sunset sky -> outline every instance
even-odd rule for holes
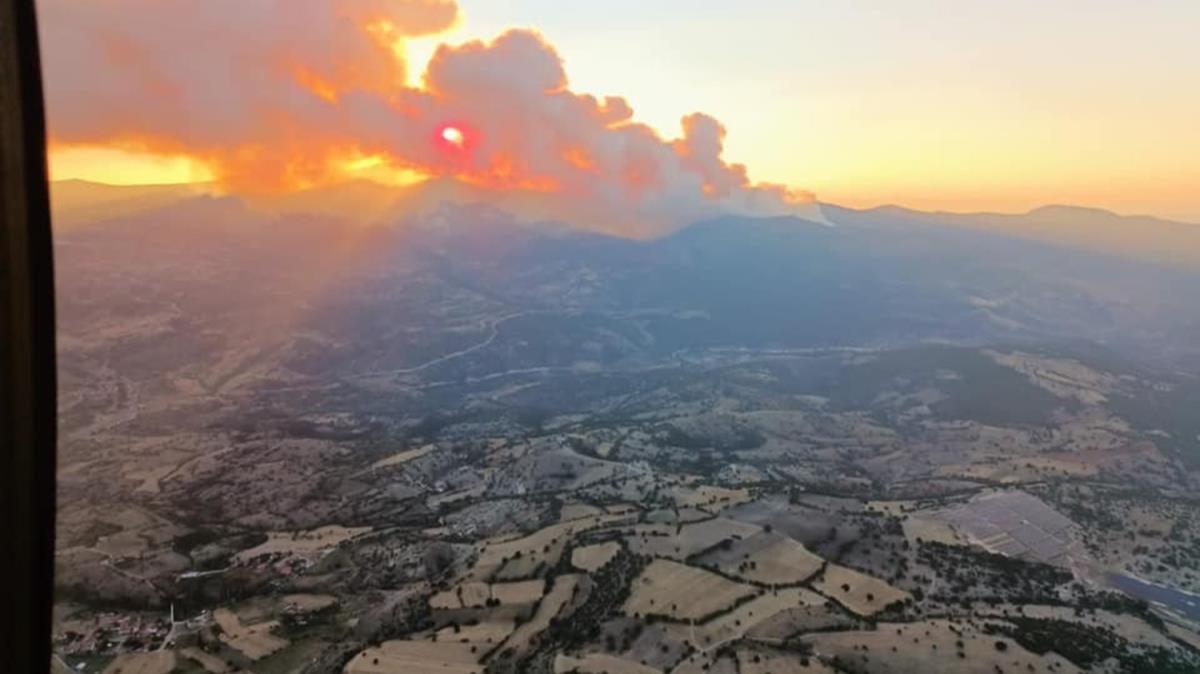
[[[636,121],[646,123],[668,146],[681,136],[680,118],[698,111],[712,116],[725,128],[723,163],[700,169],[696,155],[681,151],[682,170],[701,173],[705,194],[741,188],[734,163],[746,165],[748,189],[761,182],[814,192],[819,200],[853,206],[895,203],[921,209],[1021,211],[1047,203],[1073,203],[1200,222],[1200,52],[1195,43],[1200,4],[1191,0],[1112,1],[851,0],[840,2],[665,0],[610,0],[603,2],[460,0],[456,19],[410,31],[396,51],[408,59],[404,81],[420,90],[424,68],[438,44],[492,39],[512,27],[534,27],[562,60],[571,93],[623,97]],[[73,121],[57,126],[55,82],[49,81],[53,177],[120,183],[172,182],[213,179],[212,154],[202,156],[195,142],[163,142],[163,135],[191,133],[164,126],[154,143],[131,142],[129,125],[101,129]],[[505,190],[571,182],[532,159],[527,176],[519,154],[516,168],[502,167]],[[597,148],[565,146],[555,151],[573,165],[590,164]],[[51,22],[86,0],[44,0],[40,5]],[[434,164],[438,175],[460,170],[437,160],[404,155],[405,166]],[[154,55],[154,48],[114,49],[108,42],[103,54]],[[245,152],[243,145],[220,148],[221,162]],[[134,58],[118,58],[107,67],[141,68]],[[74,18],[73,30],[88,30],[92,15]],[[233,22],[245,3],[226,3]],[[68,70],[69,58],[59,71],[48,65],[47,79]],[[168,114],[169,108],[150,108],[145,115]],[[147,146],[153,153],[112,149]],[[499,176],[493,160],[485,180]],[[463,120],[485,129],[488,120]],[[44,49],[60,44],[51,36]],[[110,6],[138,5],[128,0]]]

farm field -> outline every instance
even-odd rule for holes
[[[235,560],[244,563],[261,556],[273,554],[301,555],[310,554],[335,547],[340,544],[370,531],[370,527],[349,528],[335,525],[330,525],[307,531],[285,532],[272,532],[268,534],[268,540],[260,545],[241,551],[235,556]]]
[[[729,607],[737,601],[756,594],[756,588],[733,582],[707,571],[669,560],[659,559],[652,562],[633,583],[632,594],[624,606],[626,615],[664,615],[676,620],[697,620]]]
[[[630,660],[607,654],[593,653],[577,657],[564,654],[557,655],[554,662],[554,673],[559,674],[565,674],[569,672],[578,672],[582,674],[656,674],[661,671]]]
[[[476,662],[476,656],[470,644],[436,641],[408,641],[399,640],[385,642],[376,647],[368,648],[352,658],[345,667],[346,674],[433,674],[440,672],[446,674],[478,674],[484,668]]]
[[[523,653],[528,649],[531,639],[546,629],[562,610],[573,598],[579,583],[579,578],[574,575],[563,575],[555,578],[552,588],[543,598],[533,616],[527,621],[519,625],[504,643],[504,647],[513,649],[518,654]]]
[[[283,649],[288,646],[289,641],[271,633],[280,625],[276,621],[272,621],[250,625],[243,624],[236,614],[226,609],[218,609],[213,615],[215,623],[221,627],[220,640],[252,661],[259,660]]]
[[[515,622],[497,619],[484,621],[473,624],[461,625],[456,630],[454,626],[446,626],[436,631],[437,641],[442,642],[459,642],[480,646],[480,653],[485,652],[493,646],[501,643],[515,630]]]
[[[540,568],[551,566],[558,561],[569,539],[574,535],[594,528],[624,520],[624,515],[594,515],[578,520],[559,523],[546,527],[526,536],[484,542],[479,556],[470,573],[470,578],[476,581],[521,579],[532,575]]]
[[[432,444],[428,444],[421,447],[396,453],[372,464],[370,468],[375,469],[385,468],[391,466],[401,465],[422,457],[430,453],[436,449],[436,445]]]
[[[708,651],[715,649],[726,643],[739,639],[752,629],[783,611],[800,607],[820,607],[826,601],[824,597],[804,588],[786,588],[775,591],[767,591],[703,623],[686,625],[674,624],[668,626],[668,630],[678,638],[687,640],[701,650]]]
[[[299,613],[307,613],[321,611],[337,604],[337,598],[330,595],[300,594],[290,594],[282,597],[281,602],[285,610],[289,610]]]
[[[674,503],[677,508],[697,508],[712,512],[717,512],[725,508],[732,507],[750,500],[749,492],[745,489],[739,488],[734,489],[707,485],[702,485],[694,487],[677,487],[674,491],[675,496]]]
[[[569,503],[562,506],[560,514],[560,521],[565,522],[601,515],[608,511],[593,505],[580,503]]]
[[[491,599],[501,605],[534,603],[541,598],[545,587],[545,581],[541,579],[534,580],[496,583],[466,582],[450,590],[446,590],[431,597],[429,603],[431,608],[443,610],[465,608],[480,608],[488,604]]]
[[[752,536],[760,532],[761,528],[755,525],[724,518],[719,517],[711,519],[676,526],[664,525],[648,525],[656,528],[652,530],[666,535],[628,538],[632,550],[638,553],[683,560],[728,540],[732,542]]]
[[[738,668],[739,674],[836,674],[836,671],[818,659],[784,651],[778,651],[762,648],[741,649],[737,652]]]
[[[621,547],[620,543],[612,541],[575,548],[572,552],[571,564],[581,570],[589,572],[596,571],[605,565],[617,554]]]
[[[754,582],[770,585],[786,585],[805,581],[822,568],[825,561],[791,538],[773,533],[761,532],[740,540],[736,540],[726,549],[718,547],[696,558],[693,563],[704,566],[714,564],[722,572]]]
[[[821,576],[813,585],[819,592],[836,601],[860,616],[872,616],[894,602],[910,599],[911,595],[907,592],[893,587],[884,581],[848,568],[833,564],[827,564]]]

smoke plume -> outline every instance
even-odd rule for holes
[[[409,86],[402,46],[406,38],[437,34],[453,26],[459,14],[451,0],[43,0],[39,4],[51,143],[106,145],[191,156],[207,165],[230,192],[273,192],[332,184],[349,178],[354,161],[369,157],[399,171],[456,181],[508,203],[535,204],[539,215],[615,232],[648,235],[720,212],[779,214],[805,208],[812,196],[779,186],[751,183],[745,167],[723,160],[724,127],[700,112],[683,117],[679,138],[667,140],[636,120],[630,104],[620,97],[598,97],[572,91],[561,60],[551,44],[533,30],[511,30],[490,41],[440,47],[424,71],[420,88]]]

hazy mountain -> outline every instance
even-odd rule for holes
[[[281,295],[300,305],[285,314],[300,316],[313,328],[365,349],[405,325],[423,329],[416,317],[436,311],[431,298],[419,312],[410,305],[432,279],[519,309],[634,313],[646,338],[635,350],[658,353],[701,347],[895,346],[933,340],[969,343],[1085,339],[1163,359],[1190,358],[1197,350],[1200,314],[1191,292],[1200,276],[1189,268],[1035,239],[1020,232],[946,224],[951,217],[885,209],[864,212],[823,206],[835,228],[798,218],[725,217],[699,222],[663,238],[645,241],[579,231],[554,222],[528,222],[485,202],[432,201],[437,196],[456,196],[436,189],[391,191],[368,183],[276,201],[269,207],[233,197],[195,197],[111,220],[100,227],[60,237],[60,270],[68,285],[85,270],[123,263],[122,276],[164,291],[186,281],[217,306],[224,297],[254,314],[256,301],[270,303],[263,315],[279,314]],[[408,210],[384,226],[370,226],[319,207],[340,201],[341,205],[363,202],[363,212],[393,212],[407,203]],[[70,325],[72,298],[66,297],[64,321]],[[391,315],[386,307],[399,301],[408,308]],[[1017,218],[1023,223],[1050,216],[1043,213]],[[231,298],[227,284],[236,282],[241,291]],[[385,331],[375,317],[388,317]]]
[[[62,230],[85,224],[123,217],[166,206],[179,201],[211,192],[211,186],[204,184],[132,185],[112,185],[80,180],[65,180],[51,183],[50,191],[52,215],[55,229]]]
[[[834,222],[864,225],[891,226],[902,224],[929,224],[983,231],[1096,252],[1195,269],[1200,267],[1200,225],[1170,221],[1148,216],[1124,216],[1100,209],[1058,205],[1052,205],[1035,209],[1023,214],[921,212],[894,206],[888,206],[865,210],[854,210],[827,206],[826,211]]]

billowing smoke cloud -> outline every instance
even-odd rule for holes
[[[744,167],[722,159],[724,128],[713,118],[695,113],[683,119],[680,139],[666,140],[635,120],[629,103],[618,97],[598,98],[570,91],[562,62],[551,45],[535,32],[515,29],[492,40],[438,48],[418,89],[408,86],[400,46],[405,38],[440,33],[457,20],[452,0],[43,0],[39,3],[51,142],[120,145],[153,151],[188,154],[208,164],[230,191],[286,190],[343,180],[351,158],[378,157],[393,167],[486,189],[504,202],[535,204],[540,214],[617,232],[650,234],[723,211],[785,214],[812,202],[810,196],[777,186],[751,184]]]

